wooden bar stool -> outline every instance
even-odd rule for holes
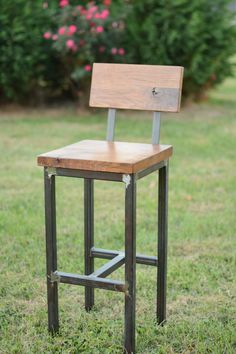
[[[125,330],[124,353],[135,353],[135,315],[136,263],[158,267],[157,283],[157,322],[162,324],[166,317],[166,288],[167,254],[168,167],[168,161],[172,153],[172,145],[159,145],[160,123],[160,112],[179,112],[180,106],[183,72],[183,67],[115,64],[94,64],[93,69],[90,100],[90,106],[94,107],[109,108],[108,115],[107,137],[106,141],[85,140],[38,156],[38,165],[44,166],[45,196],[46,238],[48,313],[48,323],[49,331],[55,332],[59,329],[58,306],[58,283],[64,283],[85,286],[85,310],[90,311],[94,304],[94,288],[123,292],[125,296]],[[57,269],[56,216],[55,181],[56,176],[84,178],[84,211],[85,275],[81,275],[62,272]],[[94,246],[94,180],[102,180],[123,182],[125,187],[125,252],[101,249]],[[136,254],[136,184],[139,179],[157,170],[159,171],[158,214],[158,257]],[[114,142],[115,116],[117,108],[122,109],[147,110],[154,112],[153,121],[152,144]],[[119,281],[105,278],[110,274],[125,263],[125,281]],[[94,270],[94,261],[95,257],[109,260],[105,265],[98,269]]]

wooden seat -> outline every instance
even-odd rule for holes
[[[172,146],[168,145],[150,144],[119,142],[114,142],[91,140],[84,140],[77,143],[43,154],[38,157],[38,165],[57,168],[64,168],[85,170],[94,171],[125,173],[135,173],[140,171],[169,158],[172,154]]]

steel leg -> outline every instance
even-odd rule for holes
[[[47,289],[48,311],[48,328],[50,332],[57,332],[59,328],[58,307],[58,286],[57,282],[51,282],[51,273],[57,270],[57,256],[56,233],[56,216],[55,193],[55,175],[49,175],[46,168],[44,173],[45,193],[45,215],[46,237],[46,253],[47,275]]]
[[[91,255],[91,249],[94,245],[94,180],[85,178],[84,181],[84,246],[85,268],[85,275],[89,275],[94,272],[94,259]],[[90,311],[94,304],[94,289],[90,287],[85,287],[85,307],[86,311]]]
[[[125,279],[128,289],[125,295],[125,336],[124,353],[135,353],[135,314],[136,280],[136,183],[134,175],[130,175],[131,179],[129,184],[126,184],[125,201]]]
[[[159,324],[163,323],[166,319],[166,288],[167,266],[167,242],[168,230],[167,226],[168,212],[168,165],[163,167],[159,171],[159,184],[158,207],[158,265],[157,288],[157,320]]]

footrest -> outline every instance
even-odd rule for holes
[[[52,273],[50,278],[51,282],[57,282],[75,285],[87,286],[89,287],[102,289],[115,291],[120,292],[125,292],[127,291],[127,287],[125,283],[120,281],[109,279],[100,278],[96,276],[92,275],[79,275],[75,274],[56,271]]]
[[[117,256],[125,257],[125,256],[124,252],[118,251],[109,250],[105,249],[97,248],[93,247],[92,249],[91,247],[91,256],[96,258],[109,259],[113,259],[115,256],[117,259]],[[155,256],[149,256],[138,254],[136,254],[136,263],[141,264],[153,266],[157,266],[158,262],[157,261],[157,257]]]
[[[94,276],[102,278],[104,278],[113,272],[117,269],[124,264],[125,260],[125,256],[121,254],[118,255],[108,262],[91,274],[90,276]]]

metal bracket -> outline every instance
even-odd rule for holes
[[[56,175],[56,168],[48,167],[47,170],[48,175],[49,179],[54,175]]]
[[[115,129],[116,113],[116,109],[111,109],[111,107],[108,111],[107,131],[106,140],[109,141],[113,141],[114,139]]]
[[[152,144],[159,144],[160,136],[160,112],[154,112],[153,115],[153,120],[152,137]]]
[[[122,180],[125,184],[126,185],[126,189],[127,189],[131,181],[131,178],[129,174],[123,174],[122,176]]]
[[[60,282],[60,275],[59,275],[55,272],[51,272],[50,281],[53,282]]]
[[[168,164],[169,160],[164,160],[164,166],[168,166]]]

